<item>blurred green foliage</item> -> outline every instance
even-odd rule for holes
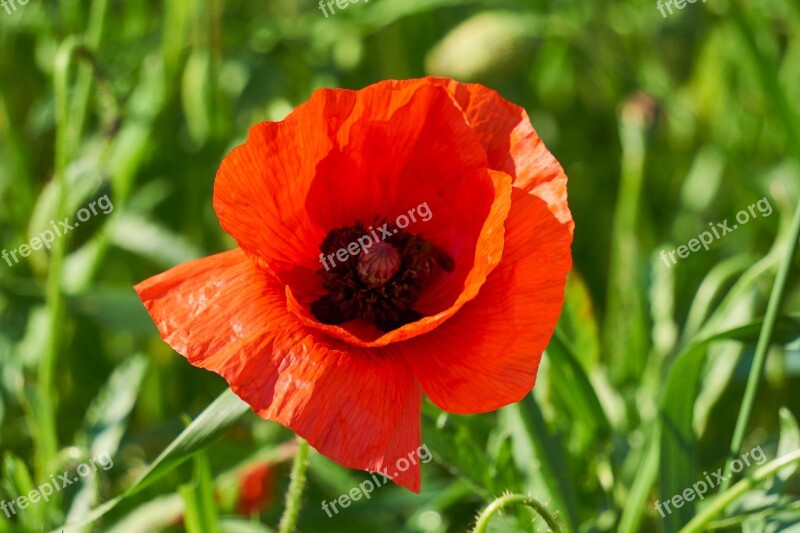
[[[193,368],[162,342],[130,286],[173,265],[235,246],[220,228],[211,204],[215,173],[222,158],[258,120],[279,120],[319,87],[359,88],[382,79],[440,75],[484,83],[527,109],[538,132],[566,169],[575,224],[574,261],[562,321],[545,358],[535,392],[520,403],[483,416],[449,416],[426,404],[423,437],[437,460],[423,467],[423,493],[418,496],[389,485],[330,520],[317,503],[345,493],[367,477],[313,453],[300,531],[467,531],[479,510],[505,491],[529,493],[550,508],[565,531],[676,531],[706,502],[692,502],[663,519],[654,507],[724,464],[772,282],[790,236],[789,224],[800,194],[800,5],[790,0],[696,2],[664,19],[653,0],[606,1],[488,0],[375,0],[357,3],[326,17],[312,0],[180,0],[120,2],[32,1],[9,14],[0,10],[0,244],[10,251],[106,193],[113,199],[114,212],[94,217],[60,241],[63,251],[38,251],[12,267],[0,261],[0,499],[10,500],[98,453],[111,452],[115,466],[7,519],[0,513],[0,531],[41,531],[83,521],[94,506],[112,501],[87,531],[268,531],[278,523],[294,441],[289,431],[254,416],[225,395],[184,431],[183,415],[195,416],[226,388],[220,378]],[[760,444],[770,458],[797,450],[800,372],[800,285],[795,257],[758,400],[742,452]],[[725,530],[765,531],[800,522],[798,479],[790,466],[738,499],[715,524]],[[759,217],[669,268],[658,257],[762,198],[768,198],[775,214]],[[261,512],[235,517],[241,480],[254,466],[269,464]],[[491,521],[493,531],[544,530],[526,507],[513,507]],[[74,44],[74,68],[56,67]]]

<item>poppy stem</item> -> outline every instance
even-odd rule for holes
[[[286,494],[286,506],[279,525],[279,533],[295,533],[300,510],[302,505],[302,497],[306,482],[306,473],[308,465],[309,445],[307,441],[297,436],[298,446],[291,471],[289,488]]]
[[[549,512],[544,505],[531,497],[519,494],[507,494],[496,499],[486,507],[486,508],[479,516],[475,527],[472,533],[484,533],[487,529],[492,516],[504,507],[511,504],[521,503],[530,507],[543,518],[550,530],[557,533],[561,533],[561,529],[554,518]]]

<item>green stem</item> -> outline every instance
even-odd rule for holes
[[[279,525],[279,533],[291,533],[295,532],[302,503],[302,497],[306,482],[306,473],[308,466],[309,446],[308,442],[298,436],[298,447],[293,464],[290,480],[290,484],[286,496],[286,506]]]
[[[67,215],[67,192],[66,173],[67,167],[77,150],[82,132],[90,90],[92,70],[85,67],[79,72],[75,90],[75,100],[71,106],[69,85],[73,64],[86,45],[95,48],[100,46],[107,10],[108,0],[95,0],[92,5],[91,19],[85,38],[74,35],[66,38],[61,44],[56,54],[54,74],[55,114],[56,129],[54,182],[57,189],[54,217],[61,222]],[[45,349],[39,362],[38,375],[38,406],[40,410],[36,416],[37,437],[36,472],[38,479],[45,479],[57,452],[57,439],[56,416],[57,402],[54,379],[57,357],[62,341],[62,326],[65,304],[62,288],[62,267],[69,236],[65,235],[56,240],[52,246],[46,283],[46,302],[50,327]]]
[[[717,516],[722,513],[727,506],[756,485],[770,477],[783,467],[795,463],[800,463],[800,450],[796,450],[762,466],[751,476],[740,481],[731,488],[721,493],[715,498],[709,502],[707,506],[681,529],[679,533],[693,533],[707,530],[707,525]]]
[[[768,304],[763,326],[757,343],[753,365],[751,369],[736,424],[729,451],[729,459],[725,467],[725,473],[730,475],[730,463],[739,453],[752,412],[759,383],[763,373],[766,357],[788,277],[800,238],[800,206],[795,212],[789,233],[789,239],[782,263],[779,266],[778,271]],[[742,10],[740,3],[733,2],[733,18],[746,42],[764,89],[769,95],[777,116],[783,123],[790,149],[794,152],[794,156],[800,161],[800,135],[796,121],[792,120],[793,114],[783,91],[778,81],[778,69],[770,59],[763,56],[755,39],[755,34]],[[730,485],[730,476],[719,487],[723,491]]]
[[[75,141],[82,134],[87,115],[88,104],[91,92],[93,72],[90,65],[81,65],[78,70],[74,91],[74,95],[72,103],[72,126],[76,132]],[[108,0],[94,0],[91,7],[89,22],[85,35],[85,44],[93,54],[99,50],[104,32],[106,16],[108,9]]]
[[[789,274],[800,238],[800,206],[795,212],[791,228],[789,232],[789,240],[772,289],[763,324],[757,343],[753,365],[749,374],[743,399],[736,424],[730,448],[730,459],[734,459],[738,454],[743,442],[746,429],[751,417],[759,384],[764,368],[767,354]],[[731,482],[729,476],[721,485],[720,490],[725,490]],[[725,465],[725,475],[730,474],[730,460]]]
[[[39,407],[44,411],[36,415],[39,431],[37,438],[37,479],[45,479],[49,470],[49,464],[55,457],[57,446],[57,436],[55,418],[56,404],[54,380],[54,374],[58,351],[62,343],[62,318],[64,311],[64,300],[61,288],[62,264],[66,248],[67,235],[55,240],[52,246],[46,285],[46,300],[49,322],[49,333],[44,351],[39,363],[37,384],[41,401]],[[61,220],[65,217],[67,192],[65,173],[72,153],[70,148],[75,145],[74,132],[70,126],[69,100],[68,95],[69,76],[75,54],[81,47],[81,40],[73,35],[63,41],[56,54],[54,78],[56,117],[55,170],[54,181],[57,188],[57,199],[55,209],[56,220]]]
[[[508,505],[520,503],[529,506],[544,519],[550,530],[555,532],[560,533],[561,529],[554,518],[544,506],[536,500],[528,496],[517,494],[508,494],[494,500],[481,514],[472,533],[484,533],[487,529],[492,516],[504,507]]]
[[[646,305],[640,291],[629,291],[630,284],[636,281],[643,269],[641,253],[635,230],[639,225],[641,209],[641,193],[644,181],[647,152],[647,128],[651,120],[649,104],[642,99],[634,98],[625,103],[618,122],[622,150],[620,183],[616,201],[612,231],[612,244],[610,252],[606,311],[603,325],[606,353],[612,354],[609,365],[613,382],[619,384],[638,382],[647,364],[646,355],[649,351],[646,320]]]

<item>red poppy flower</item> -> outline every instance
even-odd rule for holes
[[[524,110],[484,87],[437,78],[381,82],[358,91],[320,89],[282,121],[254,125],[246,142],[224,159],[215,183],[214,206],[223,228],[236,240],[240,248],[178,266],[135,287],[164,339],[193,365],[217,372],[261,416],[289,427],[324,455],[347,467],[394,474],[396,462],[421,446],[420,414],[423,391],[441,409],[460,414],[488,412],[522,399],[534,386],[539,362],[560,314],[573,230],[563,169],[537,136]],[[418,493],[420,481],[418,464],[396,475],[393,481]],[[349,245],[368,233],[378,241],[357,251]],[[401,219],[416,207],[418,217]]]

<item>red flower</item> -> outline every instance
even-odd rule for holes
[[[532,389],[543,350],[548,343],[561,310],[566,275],[571,266],[572,218],[566,201],[566,175],[533,129],[525,112],[485,87],[436,78],[382,82],[358,91],[320,89],[282,121],[254,125],[246,142],[232,151],[223,162],[215,183],[214,206],[223,228],[235,238],[240,248],[178,266],[135,287],[166,342],[195,365],[219,373],[258,414],[292,429],[323,454],[347,467],[393,473],[396,461],[420,447],[420,413],[423,390],[439,408],[455,413],[484,413],[520,400]],[[349,244],[381,227],[380,244],[337,256]],[[418,493],[419,468],[416,464],[393,480]],[[397,217],[425,204],[427,213],[404,229]]]
[[[236,508],[238,514],[245,516],[250,516],[258,513],[265,508],[272,502],[274,489],[274,470],[272,465],[266,462],[262,462],[251,466],[245,471],[240,480],[239,487],[239,493]]]

